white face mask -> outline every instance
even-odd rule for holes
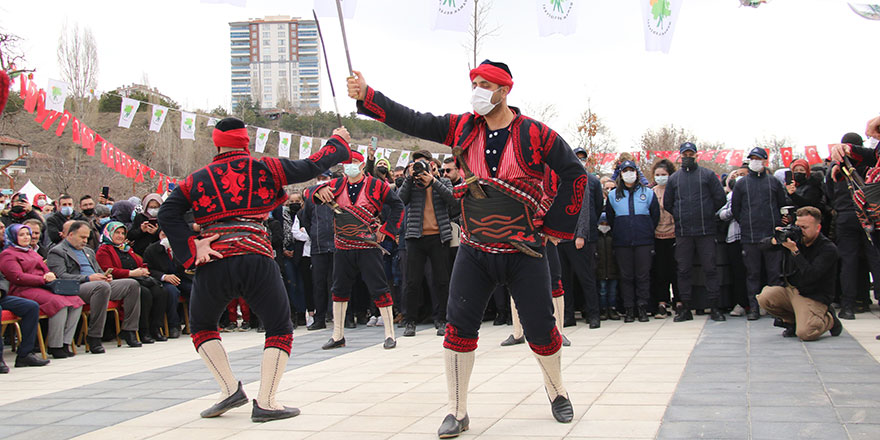
[[[599,224],[598,229],[601,233],[606,234],[611,230],[611,227],[608,225],[600,225]]]
[[[493,110],[497,105],[497,103],[492,103],[491,101],[495,91],[488,90],[480,87],[474,87],[472,94],[471,102],[475,113],[479,115],[484,116]]]
[[[637,177],[637,173],[634,171],[626,171],[622,173],[622,177],[625,183],[630,184],[634,183],[636,181]]]
[[[754,172],[759,173],[764,170],[764,167],[763,160],[757,159],[750,159],[749,162],[749,169]]]
[[[156,217],[158,215],[159,209],[157,208],[151,208],[147,210],[148,215],[152,217]]]
[[[357,177],[360,173],[360,164],[351,163],[351,164],[343,164],[344,172],[348,177],[352,178]]]
[[[167,249],[170,248],[170,243],[167,237],[160,239],[160,244]]]
[[[655,176],[654,180],[658,186],[664,186],[667,184],[669,176],[665,175],[661,175],[663,176]]]
[[[40,199],[37,203],[37,205],[41,208],[45,207],[47,203],[46,200],[42,199]]]

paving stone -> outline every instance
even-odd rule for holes
[[[749,433],[747,423],[715,422],[668,422],[664,421],[661,426],[656,439],[694,439],[698,438],[717,439],[743,439],[748,438]]]
[[[880,424],[846,424],[845,428],[849,435],[851,440],[876,440],[880,434]]]
[[[57,425],[70,425],[93,426],[99,426],[101,427],[110,426],[150,413],[147,411],[124,411],[102,410],[100,411],[93,411],[60,421],[55,423]]]
[[[857,424],[875,424],[880,426],[880,412],[877,408],[865,407],[839,407],[835,409],[839,415],[841,420],[846,424],[850,425]],[[876,434],[880,435],[880,430],[878,430]]]
[[[806,422],[829,423],[837,422],[837,415],[831,405],[821,406],[786,407],[776,406],[758,406],[752,405],[749,409],[749,416],[752,423],[765,422]]]
[[[63,440],[75,437],[82,434],[96,430],[103,426],[71,426],[49,425],[47,426],[40,426],[25,430],[5,438],[4,440]]]
[[[838,423],[795,423],[761,422],[757,423],[753,422],[751,430],[752,439],[769,439],[780,440],[813,439],[836,440],[844,440],[849,438],[842,425]]]
[[[697,406],[685,405],[675,405],[669,407],[664,416],[664,419],[672,422],[689,421],[715,421],[722,420],[726,422],[739,422],[746,423],[748,419],[748,409],[744,406],[715,406],[701,405]]]
[[[755,406],[780,406],[785,407],[806,406],[831,405],[831,401],[825,393],[794,393],[782,391],[773,391],[767,388],[766,392],[750,392],[748,398],[750,405]]]
[[[676,392],[673,396],[670,403],[671,406],[682,405],[714,405],[727,406],[732,405],[745,407],[747,404],[747,397],[745,393],[736,393],[712,392],[682,393]]]

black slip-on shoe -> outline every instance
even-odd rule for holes
[[[469,430],[469,418],[467,414],[461,421],[456,419],[453,414],[448,414],[444,419],[438,431],[438,437],[442,439],[458,437],[463,432]]]
[[[262,423],[276,420],[280,420],[294,417],[300,414],[300,410],[298,408],[286,407],[280,410],[268,410],[259,407],[256,400],[254,398],[253,402],[252,417],[251,415],[252,422],[258,423]]]
[[[343,338],[337,341],[331,338],[322,347],[322,349],[326,350],[338,348],[345,347],[345,339],[343,336]]]
[[[232,409],[242,406],[247,403],[248,399],[243,389],[242,383],[239,380],[236,392],[220,402],[201,412],[200,415],[203,418],[210,418],[217,417]]]
[[[560,395],[551,402],[551,408],[554,418],[561,423],[569,423],[573,420],[574,414],[573,407],[569,399],[564,396]]]
[[[383,348],[386,349],[392,349],[396,347],[396,340],[393,338],[389,337],[387,338],[386,338],[383,344]]]
[[[44,359],[37,357],[34,353],[30,353],[25,356],[16,358],[15,363],[15,368],[22,367],[39,367],[44,366],[50,363],[49,359]]]
[[[501,342],[500,346],[509,346],[521,344],[525,343],[525,339],[524,336],[520,337],[521,338],[516,338],[512,335],[509,335],[507,339]]]
[[[571,346],[571,343],[569,339],[564,335],[562,335],[562,345],[565,347]]]

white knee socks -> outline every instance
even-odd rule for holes
[[[215,339],[202,343],[198,350],[198,352],[208,368],[213,374],[221,389],[221,401],[233,394],[237,391],[238,383],[231,369],[227,355],[220,341]]]
[[[546,391],[551,402],[559,395],[567,396],[567,392],[562,382],[561,365],[561,350],[558,350],[555,354],[547,356],[535,355],[543,374]]]
[[[392,306],[387,306],[385,307],[379,307],[380,314],[382,318],[385,332],[385,339],[390,338],[395,339],[393,318],[392,313]]]
[[[284,407],[276,402],[275,398],[279,384],[285,370],[289,356],[285,351],[273,347],[269,347],[264,349],[261,367],[261,380],[257,402],[260,408],[266,409],[277,410],[284,409]]]
[[[473,369],[475,358],[475,352],[458,352],[448,349],[444,349],[445,362],[448,393],[448,407],[449,413],[454,415],[457,420],[462,420],[467,413],[467,399],[469,380]]]
[[[334,301],[333,304],[333,332],[332,337],[334,341],[340,341],[344,336],[344,323],[348,302]]]
[[[511,314],[512,318],[513,330],[512,334],[515,339],[519,339],[523,337],[523,329],[519,318],[518,311],[516,307],[515,302],[511,296],[510,302],[510,306]]]

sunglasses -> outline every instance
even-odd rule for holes
[[[451,169],[441,168],[440,170],[440,174],[446,174],[451,172],[452,171]]]

